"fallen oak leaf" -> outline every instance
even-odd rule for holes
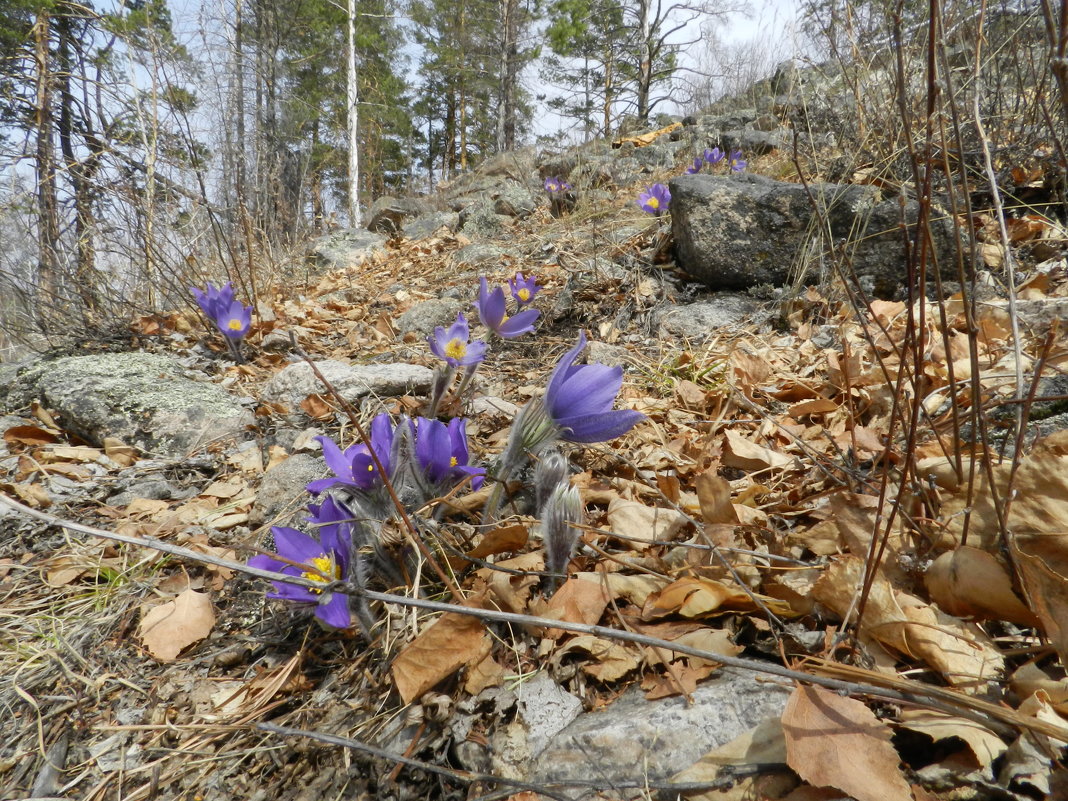
[[[215,616],[209,596],[191,589],[181,593],[173,600],[144,611],[139,628],[143,644],[151,655],[162,661],[172,661],[187,647],[206,637],[214,626]]]
[[[491,643],[488,631],[479,619],[455,613],[447,613],[440,617],[406,646],[395,659],[391,668],[395,685],[404,703],[410,703],[465,665],[480,663],[491,651]]]
[[[788,700],[782,716],[787,764],[803,779],[813,785],[834,787],[845,792],[859,801],[913,801],[913,795],[900,770],[898,755],[891,743],[891,731],[888,725],[880,720],[860,701],[815,686],[798,686]]]

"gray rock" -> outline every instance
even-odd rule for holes
[[[495,262],[509,252],[505,248],[489,243],[472,243],[454,252],[450,258],[451,264],[456,267],[465,266],[478,267]]]
[[[536,207],[536,200],[530,191],[518,183],[508,182],[502,186],[499,192],[494,195],[494,210],[495,214],[523,219],[531,215]]]
[[[543,751],[555,735],[573,721],[582,711],[582,702],[558,685],[548,674],[543,672],[526,682],[521,686],[517,695],[517,703],[520,719],[525,726],[530,753],[535,756]]]
[[[343,268],[358,266],[378,252],[386,250],[386,236],[361,229],[347,229],[324,236],[312,244],[309,256],[318,264],[328,269]]]
[[[720,329],[740,324],[760,309],[760,304],[749,296],[735,293],[717,293],[714,299],[678,306],[671,307],[661,315],[660,324],[665,333],[690,340],[701,341],[716,334]]]
[[[397,396],[409,393],[424,393],[429,390],[433,374],[432,370],[422,366],[402,363],[363,365],[351,365],[335,360],[316,361],[317,367],[323,375],[346,400],[353,404],[366,395],[385,396]],[[263,389],[264,399],[284,403],[293,411],[298,410],[300,402],[310,394],[326,394],[326,390],[320,383],[307,363],[301,362],[290,365],[279,372]]]
[[[600,363],[609,366],[621,366],[625,367],[633,363],[633,358],[627,349],[619,346],[594,340],[589,342],[586,352],[588,363]]]
[[[707,752],[732,740],[768,718],[781,716],[791,688],[745,671],[722,667],[715,677],[700,685],[693,694],[693,705],[681,697],[648,702],[638,688],[633,688],[605,709],[583,714],[554,736],[530,768],[526,780],[538,783],[596,778],[607,786],[616,781],[649,779],[664,780],[689,767]]]
[[[481,200],[464,208],[460,213],[461,233],[471,238],[487,238],[499,235],[504,229],[506,220],[510,222],[511,218],[497,213],[493,202],[489,200]]]
[[[167,480],[150,478],[130,483],[123,491],[110,496],[107,501],[109,505],[116,507],[126,506],[134,500],[140,498],[160,500],[182,499],[190,496],[190,489],[182,490]]]
[[[781,286],[788,282],[800,256],[829,250],[820,238],[808,191],[826,204],[826,217],[836,250],[846,244],[855,271],[880,297],[892,296],[902,285],[906,274],[905,254],[900,227],[901,211],[897,200],[882,201],[878,189],[872,186],[802,185],[779,182],[752,173],[728,176],[682,175],[670,181],[672,228],[677,262],[683,270],[714,289],[743,289],[762,284]],[[953,277],[959,240],[953,229],[950,215],[936,209],[931,224],[935,255],[946,279]],[[906,219],[914,223],[919,205],[912,200],[905,204]],[[830,276],[812,276],[811,284]]]
[[[448,326],[455,322],[457,314],[464,310],[465,304],[455,298],[440,298],[425,301],[415,304],[406,311],[397,319],[396,326],[400,334],[411,332],[430,335],[437,326]]]
[[[404,225],[404,235],[413,240],[426,238],[432,235],[442,228],[447,228],[450,233],[456,231],[459,227],[459,215],[455,212],[437,212],[418,216]]]
[[[277,525],[293,525],[295,521],[291,519],[295,516],[303,514],[305,505],[309,497],[305,489],[308,482],[325,477],[328,473],[323,459],[304,453],[295,453],[265,473],[260,484],[250,516],[250,524],[257,526],[266,524]]]
[[[96,444],[110,436],[150,452],[169,457],[179,457],[217,441],[244,439],[246,430],[254,424],[253,417],[236,398],[215,384],[186,378],[179,363],[169,356],[138,352],[71,357],[39,363],[20,372],[9,392],[8,401],[18,408],[37,398],[56,413],[65,428]]]
[[[428,212],[431,210],[428,202],[415,198],[399,198],[386,195],[375,200],[368,212],[367,230],[389,236],[394,236],[402,232],[406,233],[405,226],[406,220]]]

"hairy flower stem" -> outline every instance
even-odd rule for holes
[[[455,375],[456,369],[447,365],[437,369],[434,374],[433,379],[430,401],[426,417],[431,419],[435,418],[441,402],[452,383]]]
[[[480,363],[476,363],[467,366],[461,379],[460,383],[455,392],[455,396],[458,402],[462,403],[465,395],[469,388]]]
[[[497,481],[484,507],[482,523],[486,526],[497,522],[499,510],[505,494],[508,481],[527,464],[531,455],[535,455],[558,439],[561,432],[560,428],[554,423],[541,399],[535,398],[528,402],[517,414],[504,450],[497,459],[492,474]]]
[[[231,355],[236,364],[244,364],[245,360],[241,351],[241,341],[227,337],[224,337]]]

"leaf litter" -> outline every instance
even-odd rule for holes
[[[470,524],[487,493],[459,494],[444,513],[439,536],[454,549],[444,559],[467,603],[563,622],[607,625],[728,657],[743,653],[798,668],[817,658],[851,666],[868,681],[959,696],[992,701],[1020,716],[1068,730],[1068,636],[1062,622],[1068,617],[1068,436],[1042,437],[1014,463],[959,439],[951,419],[969,411],[973,397],[948,383],[972,375],[962,311],[950,300],[945,331],[929,309],[930,357],[922,366],[926,397],[898,399],[921,404],[926,421],[910,455],[894,418],[894,385],[905,372],[906,305],[874,300],[861,320],[847,307],[810,288],[786,307],[787,334],[741,327],[682,350],[648,337],[627,343],[628,380],[621,403],[649,415],[650,422],[616,442],[571,453],[588,519],[568,580],[552,593],[544,584],[537,522],[519,515],[477,537]],[[125,781],[127,798],[172,797],[224,775],[238,798],[266,779],[272,762],[236,756],[279,747],[277,739],[248,727],[258,720],[347,735],[440,763],[453,748],[445,723],[458,705],[481,703],[543,671],[593,710],[607,705],[632,683],[651,699],[688,695],[717,669],[714,661],[543,625],[501,627],[463,616],[389,609],[369,644],[354,633],[324,634],[298,612],[263,601],[261,584],[224,568],[177,562],[148,549],[18,535],[4,544],[1,579],[4,640],[24,644],[4,654],[10,668],[21,664],[13,739],[22,755],[35,753],[39,726],[50,736],[63,730],[63,717],[42,718],[46,684],[78,710],[80,725],[102,735],[121,730],[156,767],[154,775],[91,769],[71,779],[82,797],[97,797]],[[1063,786],[1061,740],[923,704],[897,706],[799,684],[782,717],[713,752],[675,780],[715,781],[729,765],[788,766],[794,778],[766,797],[827,797],[826,788],[860,799],[925,799],[964,784],[1016,796]],[[13,466],[2,489],[24,503],[65,517],[231,559],[263,548],[267,524],[253,528],[252,513],[265,470],[285,463],[298,448],[208,449],[203,467],[168,465],[186,492],[107,505],[107,485],[156,469],[135,448],[116,440],[85,444],[39,406],[2,433]],[[315,358],[432,362],[419,337],[397,337],[396,319],[416,302],[439,294],[462,238],[442,233],[421,242],[398,242],[360,267],[325,273],[297,299],[289,288],[260,296],[274,312],[259,332],[294,331]],[[571,308],[552,315],[534,343],[506,342],[486,370],[493,395],[519,403],[538,391],[548,349],[563,350],[576,327],[599,328],[608,294],[657,292],[636,276],[574,294]],[[1004,311],[993,305],[980,310],[978,380],[989,410],[1012,398],[1010,329]],[[305,397],[296,409],[259,401],[260,426],[345,427],[333,398],[326,391]],[[286,364],[277,354],[262,352],[248,365],[219,368],[218,378],[250,399]],[[350,781],[333,751],[316,750],[329,769],[294,762],[293,779],[309,791],[330,792]],[[879,500],[880,479],[915,457],[921,486],[901,509]],[[505,266],[539,276],[547,303],[575,284],[572,272],[532,255]],[[388,797],[397,780],[392,763],[350,752],[365,774],[352,787],[370,797]],[[488,415],[471,419],[472,447],[482,460],[502,448],[509,419]],[[482,748],[503,720],[478,715],[466,747]],[[1025,339],[1023,353],[1032,369],[1043,356],[1041,330]],[[2,762],[0,775],[12,788],[26,784],[29,770]],[[1029,284],[1029,298],[1057,297],[1064,282]],[[179,314],[153,323],[175,331],[196,327]],[[1059,341],[1044,355],[1051,370],[1068,354]],[[420,398],[386,401],[393,412],[419,409]],[[57,492],[56,476],[85,488],[80,496]],[[177,758],[172,749],[217,756],[208,762]],[[560,227],[556,250],[582,246]],[[1009,539],[997,522],[1008,498]],[[61,644],[52,663],[44,658],[56,636]],[[424,574],[415,592],[434,592]]]

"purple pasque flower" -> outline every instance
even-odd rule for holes
[[[547,193],[552,193],[560,191],[560,180],[555,177],[546,177],[544,181],[544,188]]]
[[[228,313],[235,299],[235,294],[231,283],[229,282],[217,288],[209,281],[205,292],[195,287],[189,287],[201,309],[208,318],[216,320],[221,316]]]
[[[533,301],[534,297],[541,288],[537,285],[535,275],[525,279],[521,272],[517,272],[515,277],[508,279],[510,290],[512,296],[520,306],[524,306]]]
[[[694,160],[693,164],[684,171],[688,174],[696,174],[700,172],[705,162],[705,160],[701,156],[697,156]]]
[[[438,420],[420,418],[413,423],[416,429],[415,440],[415,452],[416,458],[428,479],[433,483],[458,482],[465,476],[471,476],[471,488],[477,490],[483,482],[486,473],[485,469],[470,465],[466,434],[466,420],[454,417],[447,426]]]
[[[223,335],[233,340],[239,340],[247,334],[251,323],[252,307],[243,305],[240,301],[235,300],[225,311],[214,318],[216,324]]]
[[[309,493],[317,494],[336,485],[352,487],[361,490],[370,490],[381,483],[381,477],[367,445],[361,442],[349,446],[344,452],[329,438],[322,436],[316,438],[322,445],[324,458],[328,468],[336,475],[310,482],[306,487]],[[394,434],[392,421],[388,413],[383,412],[372,419],[370,438],[374,452],[386,473],[390,475],[390,457]]]
[[[670,192],[666,184],[658,183],[646,188],[646,191],[640,194],[637,202],[644,212],[658,216],[667,210],[671,197]]]
[[[738,149],[731,151],[729,159],[729,167],[731,172],[740,172],[744,170],[748,162],[742,159],[742,151]]]
[[[715,165],[725,158],[726,155],[718,146],[711,149],[705,149],[703,156],[705,162],[711,165]]]
[[[506,313],[505,296],[502,287],[495,287],[491,293],[485,277],[480,277],[479,301],[475,304],[482,322],[488,328],[504,339],[511,339],[533,331],[534,323],[540,315],[539,310],[529,309],[521,311],[509,318]]]
[[[266,555],[256,555],[247,562],[252,567],[281,573],[327,584],[332,581],[342,579],[347,575],[351,549],[347,525],[322,525],[318,540],[291,527],[271,527],[278,558]],[[272,583],[276,591],[266,597],[316,605],[315,616],[328,625],[338,629],[348,628],[351,624],[348,597],[341,593],[324,593],[319,589],[277,581]],[[352,516],[328,498],[318,509],[319,514],[337,520],[341,514]]]
[[[612,409],[623,380],[622,368],[599,364],[575,365],[575,361],[587,344],[584,332],[580,331],[578,344],[564,355],[554,369],[543,399],[546,408],[555,425],[562,429],[561,438],[572,442],[589,443],[606,441],[622,435],[646,416],[637,411]]]
[[[479,363],[485,358],[486,344],[480,340],[470,341],[469,327],[465,317],[462,313],[458,313],[456,321],[447,330],[441,326],[436,327],[432,336],[428,338],[428,343],[432,352],[447,363],[451,367],[467,366]]]

